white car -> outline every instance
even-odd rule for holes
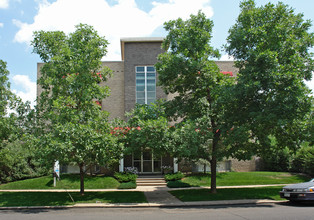
[[[298,184],[288,185],[284,187],[283,188],[281,192],[280,190],[280,196],[281,198],[285,198],[291,201],[307,201],[311,200],[314,201],[314,179],[313,179],[308,182],[300,183]]]

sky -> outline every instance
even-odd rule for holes
[[[221,48],[226,42],[229,28],[235,24],[239,11],[239,6],[240,0],[0,0],[0,59],[7,62],[7,68],[10,72],[9,78],[12,91],[22,98],[23,101],[29,100],[34,106],[36,94],[37,63],[41,61],[38,55],[33,53],[30,43],[33,38],[33,32],[38,30],[51,31],[60,30],[66,33],[72,33],[75,29],[75,25],[82,23],[91,25],[103,36],[109,41],[108,52],[106,56],[102,60],[121,61],[120,48],[120,38],[129,37],[165,37],[167,34],[163,28],[164,22],[180,18],[187,19],[192,14],[196,14],[200,9],[214,22],[212,46],[221,50],[222,60],[232,59]],[[303,13],[305,20],[312,20],[314,23],[314,0],[280,0],[284,3],[287,4],[294,9],[296,13]],[[257,6],[264,5],[269,2],[276,4],[279,0],[255,0]],[[306,84],[314,91],[314,79]],[[312,26],[310,31],[314,33],[314,29]]]

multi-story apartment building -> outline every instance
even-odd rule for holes
[[[165,51],[160,47],[164,38],[123,38],[121,41],[121,61],[104,61],[103,65],[108,66],[113,72],[113,76],[106,82],[102,82],[101,86],[107,84],[111,90],[111,96],[101,101],[102,109],[110,112],[110,119],[117,118],[125,119],[125,112],[128,112],[134,108],[136,103],[144,104],[148,104],[158,99],[172,99],[173,95],[166,95],[161,88],[157,86],[158,74],[155,69],[154,66],[157,61],[157,56]],[[161,166],[169,166],[173,167],[174,171],[202,171],[204,166],[195,164],[176,163],[176,159],[169,156],[165,156],[161,157],[153,154],[151,150],[148,149],[136,155],[126,155],[120,161],[119,170],[123,171],[125,167],[137,167],[140,173],[154,174],[161,173]],[[256,169],[254,160],[243,162],[233,160],[227,160],[219,164],[218,170],[225,171],[233,170],[236,171],[250,171]],[[233,65],[233,61],[216,61],[217,64],[222,72],[235,77],[238,71]],[[67,172],[74,172],[79,171],[74,167],[68,166]],[[38,77],[40,74],[40,68],[43,64],[38,63]],[[40,94],[40,88],[39,86],[36,93]]]

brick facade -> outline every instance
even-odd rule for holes
[[[112,77],[105,82],[101,82],[101,85],[108,85],[111,91],[110,96],[103,100],[102,101],[102,110],[107,110],[110,114],[110,120],[116,118],[125,119],[125,112],[129,112],[134,108],[136,101],[136,75],[135,70],[136,66],[153,66],[157,61],[157,56],[165,51],[161,48],[161,44],[164,38],[126,38],[121,40],[121,53],[122,61],[106,61],[101,64],[108,67],[113,71]],[[231,166],[230,170],[224,170],[227,171],[251,171],[256,170],[256,164],[255,159],[248,161],[240,161],[232,159],[226,161]],[[221,71],[227,72],[231,72],[234,77],[238,74],[238,69],[234,67],[234,61],[215,61]],[[156,87],[156,99],[170,99],[174,98],[176,94],[172,94],[166,95],[160,87]],[[188,172],[192,172],[195,167],[194,165],[188,164],[181,162],[179,165],[179,170]],[[40,78],[40,69],[43,65],[43,63],[37,63],[37,78]],[[130,166],[132,161],[128,155],[125,159],[125,166]],[[163,163],[169,163],[169,161],[174,159],[169,157],[165,158]],[[41,93],[41,89],[39,85],[37,85],[37,97]],[[157,72],[156,80],[158,80],[158,74]]]

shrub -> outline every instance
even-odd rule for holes
[[[120,183],[127,182],[136,182],[137,175],[136,174],[128,173],[123,172],[125,173],[116,172],[114,175],[114,176]]]
[[[14,141],[0,146],[0,184],[9,182],[19,180],[47,175],[49,172],[49,168],[44,166],[40,159],[35,156],[35,148],[30,144],[26,141],[16,140]]]
[[[137,186],[135,182],[123,182],[119,185],[118,189],[135,189]]]
[[[164,177],[167,182],[170,181],[172,181],[181,180],[184,176],[185,175],[180,172],[178,172],[174,174],[166,174]]]
[[[181,180],[178,180],[174,181],[169,181],[167,184],[168,187],[171,188],[179,188],[190,187],[190,184],[183,182]]]
[[[264,167],[264,170],[270,171],[285,172],[289,171],[290,160],[291,156],[291,151],[287,148],[283,148],[285,149],[273,149],[269,151],[267,155],[263,155],[262,158],[263,163]]]
[[[304,143],[300,149],[296,152],[296,154],[293,159],[291,165],[291,171],[305,173],[311,175],[313,178],[314,174],[314,147],[309,145],[309,143]]]

